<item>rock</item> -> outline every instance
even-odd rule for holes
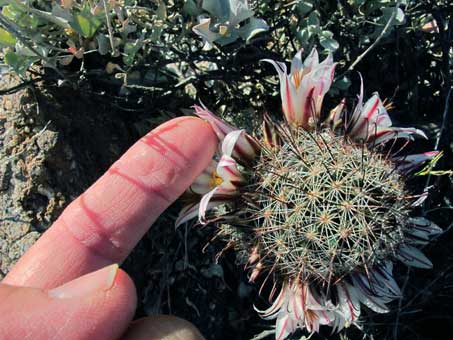
[[[56,219],[68,203],[82,192],[90,185],[129,147],[133,140],[124,121],[117,116],[110,106],[94,102],[92,97],[72,88],[63,87],[56,89],[46,87],[42,84],[36,84],[34,88],[24,88],[15,93],[0,97],[0,280],[20,257]],[[3,75],[0,84],[0,89],[12,88],[22,81],[13,75]]]

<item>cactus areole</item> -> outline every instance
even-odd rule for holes
[[[426,138],[423,132],[414,128],[393,127],[385,106],[376,93],[363,103],[363,85],[355,107],[348,113],[344,100],[323,119],[322,108],[323,100],[332,83],[335,65],[330,55],[320,63],[317,51],[313,50],[303,62],[299,51],[293,60],[288,74],[286,64],[267,59],[278,71],[284,119],[276,123],[266,115],[260,135],[252,136],[227,124],[204,107],[195,106],[195,114],[209,122],[219,138],[219,153],[191,187],[188,194],[189,199],[177,221],[177,226],[197,217],[201,224],[212,223],[218,226],[219,232],[238,253],[238,257],[250,271],[250,281],[261,279],[262,284],[270,283],[272,288],[269,300],[273,303],[267,310],[258,311],[265,319],[276,319],[275,339],[282,340],[299,328],[316,333],[321,325],[327,325],[337,331],[359,321],[361,305],[380,313],[388,312],[386,304],[400,296],[401,292],[392,274],[393,262],[399,260],[407,265],[428,269],[433,265],[417,247],[426,244],[430,237],[441,232],[440,228],[425,218],[414,216],[414,209],[427,195],[410,192],[406,176],[438,154],[434,152],[404,156],[404,147],[416,137]]]

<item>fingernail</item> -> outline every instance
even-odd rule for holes
[[[157,315],[144,318],[132,322],[127,332],[123,337],[122,340],[205,340],[205,339],[194,325],[185,320],[169,315]]]
[[[48,291],[48,295],[53,298],[58,298],[62,299],[82,297],[98,292],[109,290],[113,285],[119,267],[118,264],[113,264],[85,275],[58,287]]]
[[[163,322],[155,327],[156,334],[152,334],[155,336],[155,340],[206,340],[195,327],[187,322],[179,324],[178,322],[173,322],[172,320],[169,322]]]

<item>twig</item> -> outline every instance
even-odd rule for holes
[[[405,289],[406,289],[409,279],[411,269],[409,266],[407,269],[405,280],[401,289],[401,296],[398,301],[398,307],[396,316],[395,321],[395,323],[393,331],[393,336],[394,340],[398,340],[398,331],[400,315],[403,308],[402,307],[402,303]]]
[[[105,13],[106,21],[109,35],[109,39],[112,50],[111,54],[112,56],[116,56],[116,50],[113,39],[113,32],[110,20],[109,8],[107,8],[107,4],[106,0],[103,0],[103,4]]]
[[[355,66],[373,49],[377,46],[377,45],[382,39],[387,32],[396,15],[399,8],[397,3],[396,7],[395,5],[395,10],[390,17],[379,36],[376,39],[363,53],[359,55],[353,63],[349,66],[347,70],[340,75],[341,76],[335,77],[338,79],[342,78],[344,75],[354,70]]]
[[[444,109],[442,122],[440,130],[438,136],[437,136],[435,145],[434,150],[437,151],[438,151],[441,138],[444,131],[445,130],[448,118],[449,110],[449,105],[451,93],[452,88],[450,87],[447,93],[447,96],[445,100],[445,104]]]
[[[26,81],[23,82],[19,84],[4,90],[0,90],[0,96],[13,94],[26,87],[34,83],[42,80],[42,78],[34,78],[34,79]]]
[[[408,302],[407,302],[403,308],[404,309],[410,306],[417,298],[423,294],[428,291],[428,289],[432,287],[432,286],[446,275],[453,267],[452,265],[450,265],[435,278],[430,282],[421,290]]]
[[[451,19],[449,25],[448,29],[448,33],[445,33],[445,26],[447,25],[442,17],[436,12],[434,12],[433,15],[436,20],[439,27],[439,35],[440,43],[442,50],[442,56],[444,68],[444,78],[445,76],[443,92],[447,91],[446,96],[442,121],[438,136],[437,136],[434,150],[438,151],[443,136],[443,132],[445,131],[448,120],[449,110],[449,105],[452,87],[451,86],[451,82],[449,55],[450,46],[447,41],[450,41],[451,23],[453,23],[453,19]],[[431,177],[429,173],[425,185],[425,190],[429,185]],[[422,212],[425,214],[426,200],[423,204]],[[447,143],[448,141],[448,134],[447,136]],[[447,37],[444,35],[447,34]],[[448,87],[448,91],[446,90]]]

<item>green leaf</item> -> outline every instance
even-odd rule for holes
[[[259,19],[252,17],[249,22],[240,29],[238,31],[239,35],[247,42],[248,42],[256,35],[262,32],[266,32],[269,28],[267,24],[263,19]]]
[[[9,46],[14,46],[16,42],[16,38],[11,34],[7,31],[2,28],[0,28],[0,45]]]
[[[22,9],[13,4],[11,4],[2,8],[2,14],[13,22],[17,27],[24,28],[31,30],[34,30],[38,25],[42,23],[40,19],[23,11]]]
[[[163,32],[164,28],[162,25],[156,24],[152,27],[150,39],[152,42],[156,42],[159,41]]]
[[[311,12],[308,18],[308,25],[314,26],[318,26],[320,25],[319,18],[319,13],[318,11],[315,11]]]
[[[247,1],[241,0],[203,0],[202,8],[208,12],[213,16],[217,18],[222,22],[228,22],[234,26],[247,19],[253,16],[253,11],[248,7]]]
[[[211,15],[216,17],[222,21],[225,21],[229,19],[231,5],[230,7],[230,0],[204,0],[202,3],[202,8],[211,14]]]
[[[333,34],[332,32],[328,30],[325,30],[320,33],[321,38],[327,39],[331,39],[333,38]]]
[[[124,54],[123,59],[124,63],[128,66],[131,66],[134,62],[136,53],[140,50],[143,45],[143,39],[139,39],[133,42],[126,42],[124,48]]]
[[[297,4],[297,8],[300,14],[304,15],[307,14],[313,10],[314,6],[314,4],[308,1],[302,1]]]
[[[13,4],[9,4],[11,5],[5,6],[2,9],[2,14],[9,19],[13,20],[13,21],[18,19],[19,18],[24,14],[23,11],[13,5]]]
[[[78,14],[74,14],[72,19],[70,22],[71,27],[85,38],[92,38],[103,22],[100,16],[95,16],[90,12],[88,2],[86,7]]]
[[[195,1],[193,0],[186,0],[182,9],[184,13],[186,13],[191,16],[195,16],[193,17],[200,15],[202,11],[201,10],[197,5]]]
[[[322,31],[319,35],[319,40],[321,45],[326,49],[333,52],[339,48],[339,43],[333,38],[333,34],[331,31],[325,30],[326,31]]]
[[[348,1],[351,6],[353,6],[358,7],[363,5],[366,1],[367,0],[350,0]]]
[[[24,77],[27,70],[32,64],[38,60],[38,58],[23,56],[19,55],[14,52],[7,52],[4,57],[4,62],[12,68],[13,68],[15,72]]]
[[[309,41],[312,35],[312,34],[308,28],[305,28],[297,32],[297,36],[300,42],[305,45],[306,43],[307,45]]]
[[[398,8],[397,11],[397,13],[395,17],[396,23],[397,25],[401,25],[405,23],[405,15],[404,11],[400,8]]]
[[[165,3],[163,0],[159,0],[158,3],[158,7],[156,11],[156,16],[157,14],[158,19],[162,20],[166,20],[167,18],[167,11]]]
[[[54,3],[52,6],[52,15],[55,15],[53,16],[61,18],[67,21],[68,23],[71,19],[72,21],[72,15],[70,10],[62,7],[57,3]]]
[[[341,90],[346,90],[350,87],[351,83],[351,81],[348,76],[343,76],[343,77],[339,79],[335,82],[335,86]]]
[[[29,48],[30,45],[23,44],[21,41],[18,41],[15,46],[15,53],[20,56],[37,58],[38,57],[42,56],[47,57],[49,50],[49,49],[43,46],[38,45],[32,46],[33,50]]]
[[[104,55],[106,55],[111,49],[110,42],[108,36],[107,36],[103,34],[98,34],[96,37],[96,38],[98,45],[98,50],[99,54]]]
[[[400,8],[391,7],[387,7],[382,9],[383,16],[380,18],[379,22],[383,24],[387,23],[387,22],[393,14],[394,15],[395,10],[396,10],[396,14],[391,23],[391,25],[401,25],[405,23],[405,15],[402,9]]]
[[[328,38],[326,39],[320,39],[320,42],[321,46],[328,50],[333,52],[339,48],[339,43],[334,39]]]

